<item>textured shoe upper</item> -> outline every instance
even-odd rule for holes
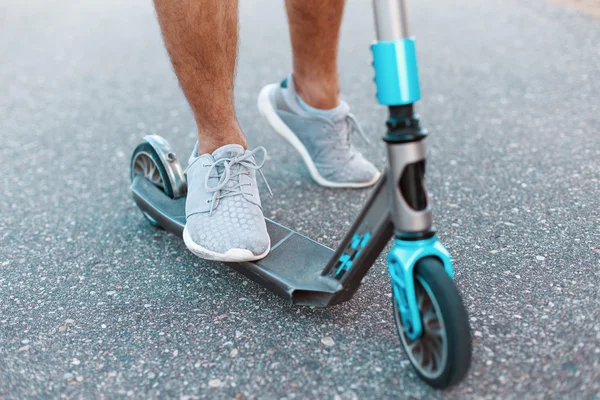
[[[265,148],[258,148],[252,151],[245,151],[241,145],[227,145],[218,149],[212,154],[197,156],[196,149],[191,157],[186,173],[188,185],[188,193],[186,201],[186,227],[193,241],[204,248],[217,253],[223,253],[231,249],[247,249],[256,254],[262,254],[268,249],[270,243],[262,211],[260,198],[256,181],[256,173],[265,161],[257,164],[254,155]]]
[[[321,116],[306,111],[297,103],[293,80],[291,76],[286,79],[285,84],[280,85],[271,92],[271,101],[277,113],[282,120],[294,133],[306,148],[319,172],[326,179],[338,182],[360,182],[369,181],[380,172],[356,150],[351,143],[350,136],[352,132],[357,132],[366,139],[359,124],[349,110],[348,104],[342,101],[335,114],[330,117]]]

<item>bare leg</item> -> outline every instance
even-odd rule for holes
[[[209,153],[226,144],[240,144],[246,148],[246,141],[236,119],[233,102],[233,85],[237,54],[238,30],[238,0],[154,0],[155,7],[165,43],[181,86],[193,112],[198,129],[199,154]]]
[[[339,103],[339,81],[337,67],[337,55],[340,29],[345,0],[286,0],[286,7],[288,16],[293,55],[293,76],[297,91],[301,98],[310,106],[321,109],[330,109],[336,107]]]

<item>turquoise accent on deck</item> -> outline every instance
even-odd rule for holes
[[[421,98],[415,43],[414,38],[405,38],[394,41],[383,41],[375,43],[371,47],[373,55],[373,64],[375,71],[375,81],[377,88],[377,98],[380,104],[392,106],[412,104]]]
[[[351,268],[354,260],[358,257],[362,248],[364,248],[371,237],[371,233],[369,232],[363,234],[354,234],[351,241],[350,248],[354,250],[359,250],[352,254],[343,253],[338,260],[339,266],[336,271],[335,275],[340,276]]]

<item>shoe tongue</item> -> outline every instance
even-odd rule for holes
[[[243,155],[245,152],[244,148],[238,144],[231,144],[220,147],[211,154],[216,161],[220,159],[227,158],[232,158]]]
[[[336,108],[335,112],[331,117],[331,119],[335,122],[340,122],[346,119],[349,113],[349,107],[347,103],[343,101],[342,101],[338,107]]]

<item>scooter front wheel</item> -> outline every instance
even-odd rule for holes
[[[427,257],[418,261],[415,267],[415,290],[424,332],[417,340],[409,340],[402,323],[397,301],[393,298],[393,306],[395,323],[404,349],[410,361],[420,378],[433,387],[443,389],[462,381],[469,368],[471,359],[471,337],[467,313],[459,293],[451,278],[445,273],[443,265],[437,257]]]

